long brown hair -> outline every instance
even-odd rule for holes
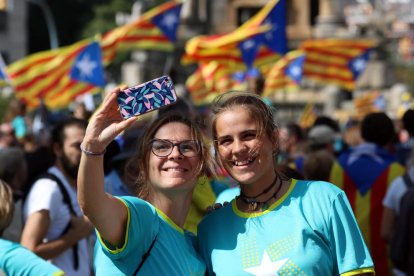
[[[176,122],[185,124],[190,128],[192,139],[197,141],[200,145],[200,162],[198,166],[196,176],[199,177],[206,174],[212,170],[212,159],[205,143],[204,143],[201,131],[197,123],[182,114],[175,112],[169,112],[164,114],[163,114],[146,127],[145,131],[138,144],[137,153],[129,159],[126,165],[126,177],[128,183],[133,183],[136,189],[137,196],[143,199],[148,199],[149,193],[150,191],[148,186],[149,180],[149,159],[151,151],[150,141],[154,138],[157,131],[163,126],[167,124]]]

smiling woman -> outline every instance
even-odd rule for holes
[[[353,275],[374,274],[373,262],[362,237],[345,194],[332,184],[320,181],[303,181],[284,177],[278,172],[275,159],[278,149],[278,130],[273,118],[271,109],[256,94],[244,92],[228,92],[218,97],[212,108],[212,132],[215,150],[221,164],[226,170],[240,185],[240,194],[227,205],[210,213],[198,226],[198,242],[200,253],[206,262],[208,275],[279,275],[283,274],[330,275]]]
[[[131,158],[126,167],[127,174],[137,185],[137,197],[114,197],[104,192],[103,156],[95,153],[102,153],[114,138],[134,122],[136,118],[123,119],[117,108],[117,95],[120,89],[116,89],[107,98],[102,106],[90,121],[81,147],[83,151],[78,177],[78,199],[83,210],[97,229],[98,237],[94,261],[97,275],[135,275],[140,271],[145,275],[205,275],[205,265],[192,246],[193,236],[184,230],[183,226],[190,206],[193,191],[199,178],[209,169],[209,152],[202,142],[200,130],[193,122],[181,115],[173,113],[166,113],[147,126],[138,146],[137,154]]]

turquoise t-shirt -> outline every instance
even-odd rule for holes
[[[31,251],[17,243],[2,239],[0,239],[0,275],[15,276],[24,276],[35,275],[40,276],[61,275],[65,274],[61,270],[52,264],[39,257]]]
[[[156,237],[156,240],[148,258],[146,259],[138,275],[205,275],[205,265],[201,258],[196,252],[194,248],[194,236],[178,226],[164,214],[149,203],[136,197],[124,196],[119,199],[127,206],[128,212],[128,219],[126,231],[126,239],[122,248],[111,248],[108,244],[103,242],[98,232],[98,241],[95,247],[94,266],[96,275],[133,275],[140,263],[143,255],[145,254]]]
[[[206,261],[208,274],[227,275],[345,275],[349,272],[373,272],[373,262],[359,230],[348,201],[343,191],[329,183],[320,181],[302,181],[292,180],[290,187],[286,194],[265,211],[258,213],[245,213],[238,210],[235,199],[230,204],[212,212],[198,226],[198,244],[200,253]]]

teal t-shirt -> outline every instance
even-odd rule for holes
[[[198,243],[199,251],[206,262],[208,274],[227,275],[344,275],[348,272],[373,272],[373,262],[362,237],[347,199],[343,191],[329,183],[318,181],[302,181],[292,180],[290,187],[286,194],[265,211],[258,213],[245,213],[238,210],[235,199],[230,204],[212,212],[198,226]]]
[[[194,248],[194,236],[178,226],[164,214],[149,203],[136,197],[124,196],[119,199],[127,206],[128,212],[128,219],[126,231],[126,239],[122,248],[112,248],[102,240],[98,232],[98,241],[95,247],[94,266],[96,275],[133,275],[140,263],[143,255],[150,247],[152,242],[156,238],[155,242],[149,256],[144,263],[138,275],[205,275],[205,265],[201,258],[196,252]]]
[[[0,239],[0,275],[15,276],[29,276],[34,275],[38,276],[63,275],[63,271],[58,268],[52,264],[39,257],[31,251],[17,243],[2,239]]]

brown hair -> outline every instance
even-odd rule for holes
[[[134,185],[136,189],[137,196],[143,199],[148,199],[149,193],[150,193],[148,185],[149,181],[149,168],[148,164],[151,151],[150,141],[154,138],[157,131],[163,126],[167,124],[176,122],[185,124],[190,128],[192,139],[198,141],[201,149],[200,154],[200,162],[197,171],[197,176],[199,177],[213,171],[211,157],[206,145],[205,145],[201,131],[197,124],[189,118],[179,113],[173,112],[169,112],[162,115],[146,127],[143,136],[141,136],[136,154],[129,159],[125,169],[127,182]]]
[[[278,145],[278,139],[274,132],[278,130],[278,128],[273,118],[273,113],[271,108],[262,100],[260,96],[250,92],[233,91],[229,91],[215,98],[211,109],[212,115],[211,119],[212,131],[211,129],[214,142],[214,146],[217,153],[217,136],[216,125],[218,117],[223,113],[237,107],[243,107],[251,116],[255,120],[258,127],[257,137],[261,138],[265,137],[269,138],[272,144]]]
[[[5,229],[9,226],[12,220],[14,211],[13,195],[12,190],[8,184],[2,180],[0,178],[0,235],[2,234]]]

